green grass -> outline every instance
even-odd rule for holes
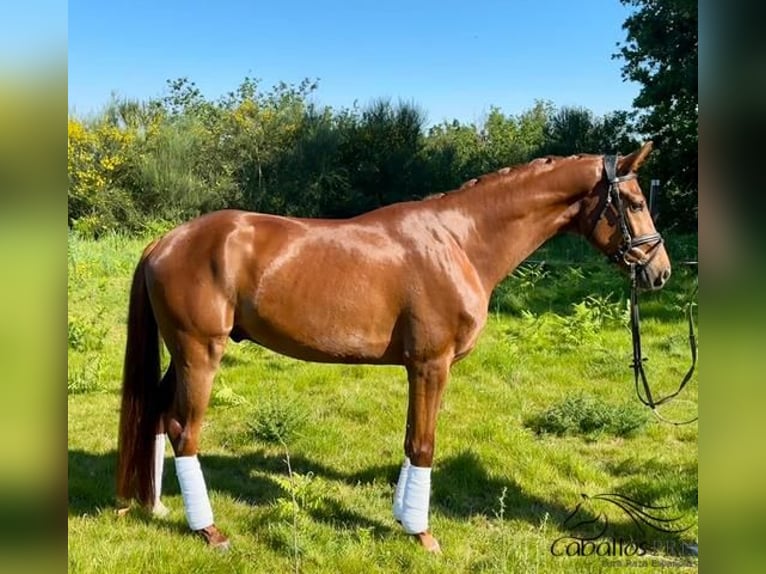
[[[630,337],[623,318],[624,278],[595,258],[573,270],[551,265],[545,278],[515,275],[499,289],[518,298],[512,305],[497,303],[474,353],[454,367],[438,423],[430,523],[444,550],[441,556],[429,556],[398,528],[391,515],[391,500],[402,454],[407,385],[403,368],[311,364],[288,359],[248,343],[229,345],[204,425],[200,455],[218,525],[232,538],[233,548],[227,555],[212,551],[188,534],[169,450],[163,487],[164,501],[172,513],[164,520],[153,519],[136,510],[118,519],[114,504],[115,450],[128,288],[133,266],[146,241],[111,237],[95,242],[69,238],[69,370],[68,391],[69,511],[69,570],[73,572],[292,572],[297,565],[301,572],[613,572],[615,559],[600,557],[555,557],[548,551],[554,539],[571,534],[562,524],[584,494],[618,492],[652,504],[666,505],[691,528],[670,538],[647,533],[657,555],[637,559],[639,564],[671,565],[662,572],[696,570],[696,559],[684,557],[680,566],[664,547],[697,541],[697,425],[670,427],[638,410],[630,369]],[[664,292],[646,297],[642,307],[648,378],[660,391],[671,391],[688,367],[682,304],[696,276],[678,267]],[[697,412],[696,375],[681,401],[667,407],[667,416],[682,418]],[[627,516],[594,505],[587,513],[608,513],[615,536],[637,536]],[[287,472],[288,451],[293,477]]]

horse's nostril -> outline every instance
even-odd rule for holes
[[[655,279],[654,282],[654,288],[658,288],[662,287],[669,278],[671,273],[670,269],[665,268]]]

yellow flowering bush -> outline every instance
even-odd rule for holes
[[[103,217],[112,213],[111,204],[118,200],[124,202],[127,196],[119,190],[118,179],[121,167],[126,163],[131,146],[137,137],[134,132],[103,120],[91,125],[71,117],[68,122],[68,170],[69,182],[68,195],[70,224],[90,234],[105,231],[117,222],[108,221],[114,217]]]

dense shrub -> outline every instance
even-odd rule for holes
[[[309,102],[317,83],[307,80],[297,85],[280,84],[265,92],[256,80],[247,77],[236,90],[213,102],[203,97],[192,81],[183,78],[169,82],[166,97],[146,102],[111,101],[97,117],[86,120],[70,116],[68,128],[69,226],[85,236],[98,236],[113,231],[144,232],[153,220],[178,222],[212,210],[229,207],[300,216],[323,217],[350,216],[394,202],[420,198],[435,192],[452,190],[471,177],[549,153],[561,154],[610,151],[630,152],[638,145],[628,113],[616,112],[599,117],[582,108],[556,108],[542,101],[515,117],[493,107],[482,123],[443,122],[426,129],[425,111],[410,103],[379,100],[362,107],[335,110]],[[661,214],[666,219],[676,218],[677,214]]]
[[[577,434],[588,435],[603,433],[623,437],[631,436],[637,432],[648,422],[649,418],[647,411],[637,404],[611,404],[595,399],[579,395],[570,397],[539,414],[528,419],[525,424],[539,434],[546,433],[560,436]]]

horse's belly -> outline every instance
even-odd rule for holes
[[[299,359],[324,362],[381,363],[396,363],[401,355],[401,346],[395,331],[396,319],[395,313],[366,305],[359,300],[352,301],[342,298],[324,301],[319,298],[297,299],[285,293],[276,304],[264,303],[253,308],[247,317],[243,316],[240,326],[250,339],[279,353]]]
[[[245,329],[248,338],[278,353],[298,359],[320,362],[341,363],[397,363],[402,352],[395,352],[396,345],[390,340],[376,340],[361,333],[329,331],[315,331],[304,326],[286,330],[283,325],[277,327],[266,322],[259,321],[252,329]]]

